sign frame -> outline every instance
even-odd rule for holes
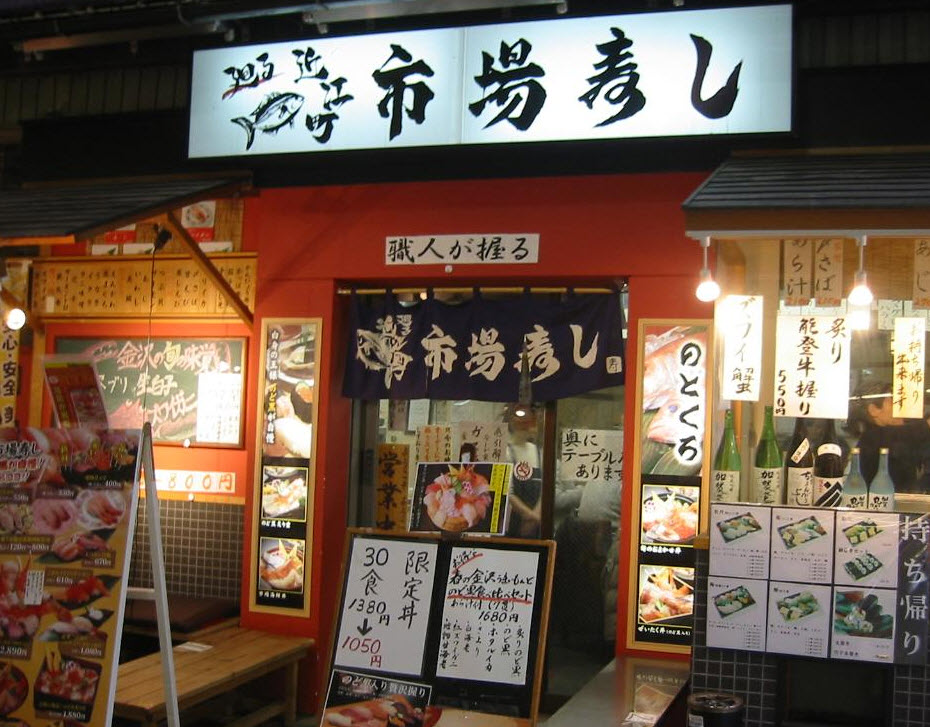
[[[270,330],[277,326],[313,327],[313,334],[315,338],[311,414],[312,429],[310,439],[310,457],[299,467],[306,470],[306,494],[304,512],[302,601],[299,607],[273,606],[258,602],[257,595],[259,580],[258,574],[262,516],[262,487],[263,483],[265,428],[266,416],[256,416],[255,460],[255,472],[252,505],[252,534],[248,552],[249,562],[249,610],[255,612],[307,618],[310,613],[310,591],[313,555],[312,549],[315,508],[315,476],[317,460],[318,404],[320,389],[320,362],[319,347],[323,333],[323,318],[263,318],[259,351],[259,390],[261,395],[259,410],[263,410],[267,393],[267,355]],[[283,536],[279,539],[291,539],[290,536]]]

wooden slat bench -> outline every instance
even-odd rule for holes
[[[314,641],[310,639],[276,635],[237,626],[217,631],[203,637],[193,646],[189,643],[174,647],[173,651],[179,710],[184,711],[212,698],[229,692],[268,673],[282,671],[285,688],[284,698],[260,708],[232,723],[237,727],[251,727],[279,715],[283,716],[286,725],[293,725],[296,719],[297,675],[298,662],[306,656]],[[154,727],[167,716],[160,654],[156,653],[119,665],[114,713],[119,718]],[[208,647],[202,650],[190,650],[200,643]]]

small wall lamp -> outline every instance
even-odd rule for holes
[[[857,271],[855,275],[854,286],[850,292],[848,298],[849,303],[854,306],[860,307],[870,305],[873,299],[873,294],[868,285],[866,273],[864,269],[864,251],[867,244],[867,235],[862,235],[857,241],[859,257],[859,262]]]
[[[698,299],[703,302],[714,302],[719,296],[721,291],[720,287],[711,274],[708,264],[708,249],[710,245],[710,237],[706,237],[701,240],[701,244],[703,255],[703,265],[700,272],[699,282],[694,293]]]

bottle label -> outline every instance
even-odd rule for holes
[[[821,477],[814,477],[813,505],[817,507],[835,507],[839,505],[841,500],[842,494],[843,478]]]
[[[839,444],[827,442],[820,445],[817,450],[817,456],[831,454],[841,457],[842,455],[842,451]]]
[[[893,495],[889,494],[871,493],[868,496],[868,510],[892,510]]]
[[[790,459],[796,463],[799,463],[805,456],[810,449],[810,441],[805,437],[791,456]]]
[[[810,506],[812,503],[813,481],[813,468],[803,468],[787,467],[786,490],[786,504],[790,506]]]
[[[719,502],[737,502],[739,499],[739,472],[733,471],[729,471],[713,470],[711,477],[711,500]]]
[[[850,494],[844,491],[841,500],[841,506],[844,507],[856,509],[866,509],[868,505],[868,496],[866,493],[856,494]]]
[[[752,489],[750,495],[753,501],[763,504],[778,505],[782,503],[783,477],[782,468],[765,468],[753,467]]]

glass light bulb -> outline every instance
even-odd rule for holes
[[[8,328],[12,330],[18,330],[22,328],[26,321],[26,317],[25,312],[20,308],[16,307],[10,309],[5,316],[5,322]]]
[[[859,307],[864,306],[868,306],[873,301],[873,296],[872,292],[868,286],[863,275],[861,281],[855,285],[848,296],[848,300],[851,305]]]
[[[851,330],[869,330],[871,323],[871,313],[870,306],[867,304],[862,306],[850,305],[847,310],[847,321]]]
[[[713,302],[718,298],[721,292],[720,287],[713,278],[707,268],[701,270],[700,281],[695,291],[696,298],[703,302]]]

